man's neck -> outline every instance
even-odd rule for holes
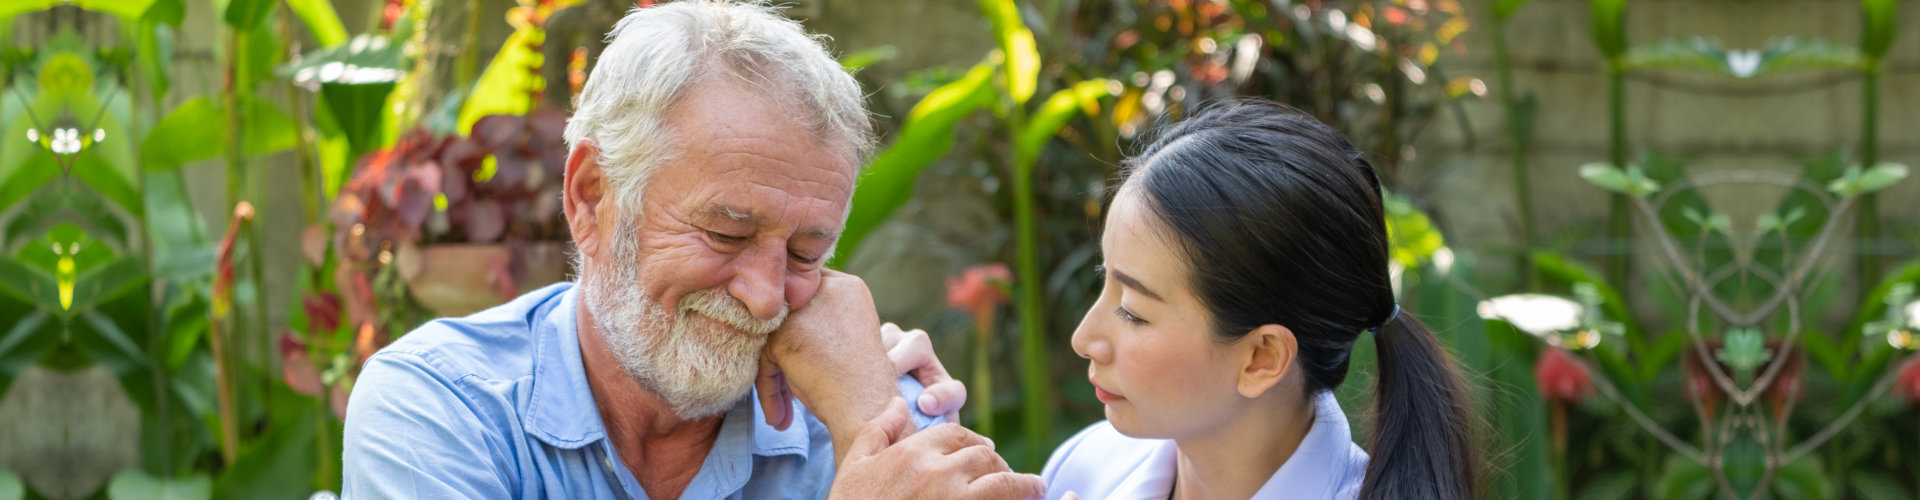
[[[630,377],[608,348],[583,301],[576,312],[578,337],[587,381],[606,430],[609,443],[650,498],[665,499],[677,498],[697,474],[717,439],[723,415],[693,420],[682,420],[664,399]]]

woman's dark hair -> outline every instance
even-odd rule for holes
[[[1397,313],[1388,270],[1389,251],[1379,182],[1371,167],[1338,131],[1295,109],[1263,100],[1215,103],[1192,118],[1164,127],[1142,152],[1122,164],[1123,185],[1130,182],[1172,235],[1192,267],[1191,285],[1212,315],[1217,337],[1229,343],[1266,324],[1287,326],[1296,338],[1306,395],[1337,388],[1347,376],[1350,350],[1359,335],[1377,327],[1378,371],[1369,463],[1359,498],[1464,500],[1476,497],[1478,459],[1466,387],[1433,334],[1410,314]]]

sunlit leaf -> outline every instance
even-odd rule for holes
[[[1108,95],[1112,84],[1109,80],[1095,79],[1080,82],[1053,94],[1029,117],[1025,127],[1019,131],[1016,144],[1016,165],[1031,165],[1037,158],[1042,148],[1077,111],[1092,115],[1098,113],[1097,100]]]
[[[288,7],[301,19],[321,47],[328,47],[343,43],[347,40],[347,31],[331,3],[323,0],[287,0]]]
[[[141,158],[146,169],[159,170],[176,168],[186,163],[214,157],[220,154],[225,142],[225,134],[218,132],[224,129],[224,117],[208,98],[197,98],[185,102],[176,107],[154,127],[141,145]]]
[[[543,55],[529,48],[539,44],[544,38],[544,32],[538,28],[522,27],[509,36],[499,52],[487,66],[462,104],[455,130],[468,130],[482,117],[495,114],[524,114],[535,105],[535,97],[544,86],[545,81],[536,71]]]
[[[856,250],[867,235],[907,201],[912,192],[915,180],[922,169],[942,156],[952,146],[955,124],[962,118],[993,103],[994,95],[991,81],[995,66],[983,63],[973,67],[963,78],[935,89],[912,108],[894,143],[876,157],[867,168],[852,199],[849,217],[832,262],[841,263]]]
[[[991,21],[1004,59],[1007,91],[1016,103],[1025,103],[1035,93],[1041,61],[1032,31],[1028,29],[1022,20],[1017,6],[1013,0],[980,0],[981,7]]]

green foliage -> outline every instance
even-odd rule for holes
[[[994,73],[992,65],[978,64],[962,78],[934,90],[913,107],[908,118],[902,125],[894,144],[876,156],[866,169],[852,199],[849,217],[830,265],[844,262],[864,241],[868,234],[905,204],[922,169],[944,155],[952,146],[955,125],[962,118],[993,103],[993,94],[990,79]]]
[[[1639,166],[1630,165],[1624,170],[1606,163],[1591,163],[1581,166],[1579,172],[1582,178],[1607,190],[1639,198],[1644,198],[1659,190],[1661,185],[1646,176],[1645,172]]]
[[[210,478],[204,475],[196,475],[175,479],[158,478],[137,469],[129,469],[114,475],[107,489],[107,497],[112,500],[131,500],[138,499],[161,500],[191,500],[212,498],[212,486]]]

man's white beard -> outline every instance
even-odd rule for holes
[[[784,303],[778,315],[770,320],[755,319],[743,302],[730,295],[723,286],[688,293],[679,300],[678,313],[670,315],[662,304],[649,298],[640,277],[635,222],[622,226],[611,246],[610,259],[581,259],[580,292],[602,338],[622,367],[637,383],[664,399],[684,421],[721,414],[746,395],[758,373],[761,353],[769,334],[779,327],[788,313]],[[695,312],[708,318],[694,318]]]

